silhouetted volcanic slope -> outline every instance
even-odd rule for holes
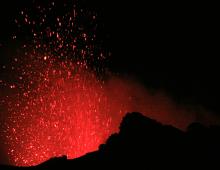
[[[189,126],[186,132],[180,130],[171,126],[162,124],[152,119],[146,117],[139,113],[133,112],[135,113],[129,113],[124,117],[120,127],[119,133],[113,134],[109,137],[105,144],[100,145],[99,150],[94,152],[89,153],[79,158],[68,160],[66,156],[58,158],[53,158],[37,166],[28,168],[21,168],[5,167],[1,166],[0,169],[55,169],[73,169],[77,167],[92,167],[104,169],[110,166],[114,167],[123,166],[143,166],[147,168],[152,168],[154,169],[158,167],[169,168],[177,166],[177,169],[185,167],[190,167],[194,166],[199,167],[210,164],[209,167],[220,161],[219,152],[220,154],[220,126],[214,126],[206,127],[198,123],[194,123]]]

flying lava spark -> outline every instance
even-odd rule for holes
[[[101,143],[105,142],[109,135],[117,131],[121,120],[125,113],[131,111],[138,111],[164,122],[170,123],[180,127],[183,127],[191,121],[194,117],[177,107],[166,97],[162,95],[152,95],[143,87],[137,83],[106,73],[105,63],[110,55],[107,51],[102,49],[101,44],[98,39],[96,33],[97,28],[96,13],[79,8],[76,4],[63,4],[63,12],[55,14],[59,4],[52,2],[45,6],[35,3],[33,9],[22,10],[19,15],[15,20],[19,34],[15,33],[12,37],[15,41],[19,41],[19,35],[28,34],[28,38],[23,42],[17,55],[12,58],[11,65],[3,67],[10,71],[11,80],[0,80],[1,89],[5,91],[1,98],[0,106],[4,107],[7,116],[1,125],[1,134],[11,164],[22,166],[36,165],[52,157],[66,155],[70,158],[76,158],[88,152],[96,150]]]

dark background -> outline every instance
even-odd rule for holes
[[[123,74],[130,74],[135,76],[149,88],[166,90],[177,102],[195,105],[200,105],[218,114],[220,113],[219,103],[220,105],[219,96],[220,92],[219,87],[219,63],[218,59],[219,55],[219,18],[217,14],[217,5],[197,2],[158,2],[153,3],[137,1],[125,1],[107,0],[103,1],[93,0],[82,0],[78,2],[83,7],[96,10],[99,17],[99,23],[104,26],[99,30],[99,34],[103,39],[103,46],[111,51],[112,55],[107,65],[111,71]],[[0,2],[0,67],[8,63],[10,57],[15,51],[15,46],[11,44],[10,39],[14,29],[11,23],[13,22],[16,15],[21,8],[31,6],[31,0],[8,0]],[[3,71],[0,76],[7,75]]]

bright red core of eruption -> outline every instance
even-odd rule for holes
[[[110,76],[103,81],[99,79],[95,73],[99,73],[99,69],[105,66],[101,66],[95,71],[88,70],[88,63],[102,63],[108,55],[104,55],[96,46],[96,35],[93,33],[96,29],[96,15],[83,10],[77,10],[74,5],[72,9],[63,16],[54,17],[54,22],[50,16],[52,13],[56,14],[56,4],[53,2],[47,7],[42,8],[37,5],[35,10],[38,11],[37,15],[28,15],[29,10],[21,11],[21,16],[15,21],[19,28],[30,27],[31,33],[33,40],[23,45],[24,55],[14,59],[15,64],[11,67],[10,72],[13,77],[8,78],[11,82],[4,83],[0,80],[7,92],[6,99],[0,100],[7,109],[6,117],[1,134],[6,148],[10,164],[22,166],[36,165],[52,157],[66,155],[70,158],[76,158],[88,152],[96,150],[100,144],[105,142],[109,135],[117,131],[123,116],[128,112],[137,111],[162,122],[172,124],[182,128],[189,123],[192,119],[192,114],[188,114],[183,110],[178,108],[165,96],[156,94],[152,95],[143,87],[135,81],[127,80]],[[87,15],[89,15],[91,25],[91,31],[81,26]],[[71,55],[74,62],[67,59]],[[15,35],[12,39],[16,39]],[[64,9],[67,9],[64,4]]]
[[[49,158],[62,155],[66,155],[70,158],[78,157],[90,151],[96,150],[100,144],[104,142],[111,133],[116,132],[122,117],[124,113],[129,110],[128,106],[130,101],[129,94],[123,87],[120,89],[113,89],[105,83],[97,79],[95,74],[87,69],[84,63],[74,64],[71,62],[56,62],[52,60],[45,64],[44,59],[40,60],[36,59],[34,62],[26,78],[27,82],[23,88],[9,100],[9,115],[6,123],[6,138],[9,157],[12,164],[22,166],[39,164]],[[121,100],[125,98],[125,103]],[[13,89],[17,90],[15,85]]]
[[[78,157],[88,152],[96,150],[101,143],[105,142],[109,135],[117,131],[123,116],[129,111],[139,111],[149,116],[174,124],[178,118],[181,119],[180,114],[174,118],[176,110],[167,98],[161,96],[159,101],[157,96],[151,96],[139,85],[122,79],[112,78],[110,80],[103,82],[97,79],[96,75],[84,68],[83,64],[79,66],[73,64],[69,62],[67,67],[67,63],[57,64],[52,63],[46,65],[39,73],[38,77],[32,77],[38,84],[17,95],[12,103],[10,101],[10,115],[6,123],[6,139],[8,147],[8,152],[11,163],[15,165],[25,166],[38,164],[52,157],[66,155],[70,158]],[[183,120],[179,120],[184,124],[186,124]]]

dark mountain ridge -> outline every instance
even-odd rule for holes
[[[191,124],[185,132],[169,125],[164,125],[152,119],[145,117],[140,113],[134,112],[132,113],[128,113],[122,120],[119,133],[112,134],[108,139],[105,144],[102,144],[97,151],[89,153],[79,158],[68,160],[66,156],[51,159],[39,165],[32,167],[22,167],[0,166],[0,170],[15,169],[42,169],[46,170],[55,169],[69,169],[86,168],[103,169],[124,167],[134,167],[137,169],[156,169],[161,168],[178,169],[201,168],[208,167],[209,169],[220,161],[219,152],[220,154],[220,126],[211,126],[207,127],[198,123]]]

